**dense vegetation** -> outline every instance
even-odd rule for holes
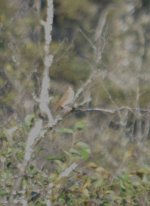
[[[150,98],[150,73],[149,69],[150,39],[149,35],[150,17],[150,5],[149,0],[137,0],[133,1],[115,0],[54,0],[54,19],[52,35],[51,52],[54,56],[53,63],[49,73],[51,81],[49,94],[52,99],[49,105],[54,116],[62,115],[62,111],[55,109],[68,86],[72,88],[76,95],[81,87],[83,91],[68,114],[62,118],[60,122],[52,128],[47,129],[42,138],[35,143],[32,157],[23,174],[22,167],[28,135],[36,120],[41,115],[46,128],[46,119],[40,113],[38,104],[33,97],[40,95],[42,77],[44,68],[44,32],[40,23],[42,19],[46,19],[46,0],[41,0],[41,7],[38,7],[35,0],[0,0],[0,6],[0,140],[0,205],[20,205],[19,201],[24,197],[28,201],[28,205],[46,206],[46,200],[50,199],[53,205],[68,206],[106,206],[110,205],[121,206],[125,205],[130,206],[148,206],[150,202],[150,168],[149,164],[150,158],[149,152],[150,124],[149,106]],[[76,161],[79,166],[66,177],[61,177],[62,172]],[[49,187],[53,183],[52,189]],[[12,204],[12,200],[17,201]]]

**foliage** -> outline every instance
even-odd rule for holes
[[[46,196],[49,183],[53,183],[52,192],[50,196],[53,205],[66,205],[70,206],[89,205],[115,205],[142,205],[140,204],[148,205],[150,200],[149,198],[150,184],[150,168],[148,164],[150,158],[146,155],[149,150],[149,141],[140,144],[126,144],[122,138],[122,145],[115,144],[118,140],[111,136],[109,139],[107,136],[107,141],[103,142],[106,137],[100,142],[101,148],[99,153],[94,149],[90,148],[90,145],[84,142],[78,141],[72,146],[69,151],[65,151],[59,156],[48,157],[46,165],[52,162],[56,169],[51,172],[40,170],[37,167],[35,163],[36,157],[33,158],[33,162],[27,167],[25,174],[22,180],[22,190],[26,191],[25,195],[29,202],[30,206],[35,205],[46,206],[45,197]],[[1,178],[0,185],[0,192],[1,200],[8,199],[18,174],[16,173],[20,167],[24,152],[25,147],[23,135],[26,130],[23,125],[19,130],[15,132],[13,139],[10,141],[4,132],[1,132],[0,139],[1,144],[0,159],[1,170],[0,173]],[[122,158],[118,161],[118,165],[114,168],[110,166],[108,155],[104,154],[108,145],[111,157],[116,159],[125,146],[124,153],[122,151]],[[60,174],[74,162],[78,162],[79,166],[67,177],[60,177]],[[72,130],[71,135],[79,130],[86,130],[85,123],[81,122],[77,122],[74,126],[74,130]],[[60,131],[63,132],[70,132],[68,129]],[[21,193],[17,193],[18,197],[22,195]],[[114,144],[116,145],[114,153]],[[17,137],[18,135],[19,141],[18,143]],[[108,140],[109,145],[106,144]]]

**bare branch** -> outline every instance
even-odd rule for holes
[[[32,148],[34,144],[37,139],[38,138],[39,138],[42,128],[42,121],[40,118],[35,124],[33,128],[31,128],[31,132],[30,130],[27,140],[27,143],[24,157],[25,165],[26,165],[31,158],[32,152],[34,151],[32,151],[33,149]]]
[[[98,108],[76,108],[76,110],[86,112],[93,112],[91,111],[103,112],[113,114],[119,111],[127,110],[133,113],[136,111],[139,111],[140,109],[140,112],[145,112],[150,113],[150,109],[142,108],[133,108],[125,106],[121,106],[123,107],[120,107],[116,109],[112,109]]]
[[[39,107],[41,112],[47,115],[48,119],[48,124],[51,128],[53,126],[54,122],[54,121],[53,117],[49,108],[49,100],[50,102],[49,91],[50,83],[49,70],[52,64],[53,58],[53,57],[50,53],[50,49],[49,49],[52,38],[51,37],[52,28],[53,20],[53,0],[47,0],[47,17],[46,21],[41,21],[42,26],[43,24],[45,35],[45,44],[44,49],[45,53],[44,64],[44,69],[42,82],[41,91],[39,99]]]

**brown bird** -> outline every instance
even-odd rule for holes
[[[74,97],[74,91],[72,87],[70,85],[66,90],[65,92],[58,102],[55,107],[55,110],[61,109],[65,109],[63,110],[67,109],[72,108],[70,107],[72,103],[73,105]]]

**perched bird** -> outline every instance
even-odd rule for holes
[[[56,111],[60,109],[66,110],[68,111],[69,109],[69,112],[72,108],[71,105],[73,104],[74,98],[74,94],[75,96],[74,91],[73,89],[70,85],[66,90],[65,92],[58,102],[59,103],[56,103],[55,109]]]

